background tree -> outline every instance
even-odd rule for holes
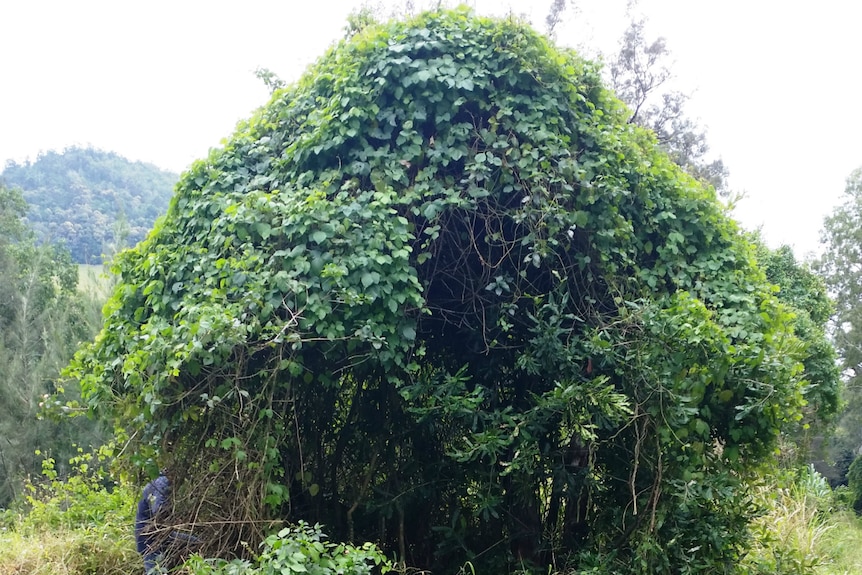
[[[85,444],[98,441],[92,422],[63,420],[58,422],[36,419],[46,395],[55,392],[54,382],[80,342],[93,336],[99,325],[99,318],[86,312],[95,305],[87,301],[87,296],[76,291],[78,268],[72,263],[67,251],[53,244],[38,245],[24,223],[26,204],[16,190],[0,185],[0,438],[0,507],[7,507],[20,492],[24,478],[40,475],[42,458],[53,454],[58,458],[61,473],[76,443]],[[36,455],[37,448],[43,450],[43,455]]]
[[[851,173],[847,180],[842,203],[825,220],[821,238],[825,248],[823,254],[816,265],[835,301],[835,311],[831,334],[841,360],[841,366],[845,377],[844,394],[847,405],[842,415],[836,435],[834,456],[845,469],[857,454],[862,442],[862,364],[862,167]]]
[[[554,39],[557,27],[563,21],[565,12],[570,0],[552,0],[547,14],[545,20],[545,29],[548,36]]]
[[[668,83],[674,77],[667,63],[671,53],[663,36],[651,41],[645,35],[645,18],[631,17],[630,23],[621,40],[619,52],[609,65],[610,84],[613,90],[631,108],[632,114],[628,120],[653,130],[660,144],[674,161],[693,176],[715,187],[716,191],[723,195],[728,193],[726,182],[728,171],[720,159],[708,160],[709,149],[706,133],[697,123],[685,114],[685,106],[688,96],[679,90],[668,89]]]
[[[515,19],[497,21],[454,10],[364,29],[333,49],[295,85],[275,92],[270,103],[242,125],[227,143],[183,175],[166,217],[146,241],[120,256],[116,267],[121,276],[99,338],[78,354],[72,368],[94,413],[114,421],[130,443],[127,458],[149,467],[160,457],[185,473],[176,481],[177,522],[198,522],[212,553],[240,552],[268,519],[320,521],[339,539],[375,539],[417,568],[453,573],[468,560],[485,572],[503,572],[527,565],[640,573],[732,572],[745,548],[752,509],[744,478],[774,450],[779,432],[804,414],[804,344],[792,331],[792,316],[754,262],[754,248],[727,216],[712,190],[683,172],[662,151],[653,134],[628,121],[631,113],[602,84],[598,66],[558,50]]]
[[[795,314],[792,323],[794,332],[804,344],[803,356],[804,376],[809,383],[803,391],[806,403],[802,417],[794,428],[788,429],[787,441],[783,446],[782,458],[789,468],[815,460],[819,468],[831,476],[831,471],[825,463],[824,437],[831,435],[840,407],[840,374],[835,347],[826,332],[833,310],[833,305],[822,278],[805,263],[796,260],[791,247],[783,246],[776,249],[769,249],[758,236],[753,239],[757,248],[756,257],[768,280],[778,287],[777,297]]]
[[[670,88],[674,75],[669,63],[672,54],[664,37],[649,39],[646,34],[646,18],[638,15],[637,0],[629,0],[627,9],[628,25],[620,40],[618,53],[607,56],[606,74],[611,87],[619,98],[629,106],[631,113],[628,121],[646,127],[654,132],[660,144],[674,161],[691,175],[710,185],[722,196],[730,195],[727,182],[729,171],[721,159],[710,159],[706,131],[693,119],[686,114],[685,105],[690,96],[679,90]],[[577,0],[553,0],[546,18],[546,28],[549,34],[554,35],[560,23],[564,21],[566,12],[577,8]]]
[[[177,175],[160,169],[150,164],[129,161],[113,153],[89,148],[71,147],[62,152],[51,151],[40,154],[34,162],[17,163],[9,162],[0,176],[11,186],[17,186],[30,207],[25,220],[40,242],[61,242],[65,244],[76,263],[102,264],[102,255],[118,242],[118,222],[122,221],[127,242],[132,245],[141,240],[152,227],[156,219],[166,210]]]

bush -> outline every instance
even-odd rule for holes
[[[857,513],[862,513],[862,455],[855,457],[848,470],[847,475],[848,486],[852,497],[852,507]]]
[[[138,489],[112,481],[106,468],[107,457],[111,454],[109,448],[102,448],[99,452],[85,454],[82,449],[78,448],[79,455],[69,460],[73,471],[67,478],[60,477],[55,469],[55,460],[49,457],[43,460],[43,475],[45,480],[41,482],[28,482],[26,486],[27,495],[23,513],[17,523],[17,530],[25,532],[37,532],[54,529],[107,528],[122,532],[127,532],[134,523],[134,516]]]
[[[0,538],[0,572],[5,573],[92,575],[118,575],[142,571],[141,560],[135,549],[132,537],[137,490],[130,486],[112,481],[106,468],[111,449],[104,448],[94,453],[86,453],[79,448],[79,455],[69,460],[74,472],[62,479],[56,472],[54,459],[46,458],[43,462],[43,481],[27,483],[27,497],[18,508],[3,513],[3,532]]]
[[[855,495],[847,485],[839,485],[833,489],[832,499],[833,497],[833,508],[838,511],[843,510],[848,510],[853,509],[855,499]]]
[[[250,561],[237,559],[232,561],[205,559],[195,556],[186,563],[186,567],[195,575],[285,575],[293,573],[305,573],[309,575],[369,575],[373,573],[385,574],[393,569],[391,564],[375,545],[368,543],[358,546],[327,541],[319,525],[311,526],[301,520],[296,526],[285,528],[265,539],[263,549],[254,567]]]

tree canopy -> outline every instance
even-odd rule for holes
[[[179,520],[219,532],[210,553],[241,552],[241,542],[260,539],[260,520],[283,519],[324,523],[336,539],[375,539],[409,565],[451,573],[469,560],[485,573],[532,565],[638,573],[732,571],[745,550],[747,521],[753,511],[743,483],[747,472],[773,450],[779,431],[802,417],[807,385],[803,342],[793,334],[792,315],[755,262],[755,251],[708,188],[673,164],[650,132],[630,122],[631,113],[602,84],[598,66],[557,48],[514,19],[488,20],[460,10],[423,14],[408,21],[366,27],[332,49],[295,85],[280,90],[227,141],[182,175],[167,214],[147,240],[117,258],[121,282],[106,309],[106,326],[94,342],[79,353],[71,369],[94,413],[112,419],[134,446],[125,452],[143,466],[165,461],[181,471],[177,489]]]
[[[29,208],[25,221],[41,242],[65,243],[76,263],[102,263],[102,254],[114,252],[126,242],[132,245],[144,238],[157,218],[166,210],[178,175],[141,162],[132,162],[114,153],[90,148],[71,147],[61,152],[51,151],[40,154],[35,161],[20,163],[10,161],[0,175],[10,186],[19,187]]]

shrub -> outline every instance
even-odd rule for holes
[[[186,567],[195,575],[286,575],[294,573],[303,573],[309,575],[358,575],[385,574],[393,569],[391,564],[376,546],[368,542],[360,546],[329,542],[319,525],[312,526],[300,521],[296,526],[284,528],[277,533],[267,537],[262,545],[263,549],[254,564],[246,560],[237,559],[232,561],[205,559],[195,556],[186,563]]]
[[[135,506],[137,499],[137,490],[130,486],[112,480],[106,467],[107,459],[111,453],[109,448],[105,447],[95,453],[86,453],[78,447],[79,455],[69,461],[72,471],[67,477],[60,477],[56,471],[54,458],[43,459],[43,481],[29,482],[26,486],[27,495],[23,513],[17,523],[16,529],[23,532],[34,532],[63,528],[67,529],[92,528],[113,529],[119,532],[126,532],[134,523]]]
[[[862,454],[854,459],[849,468],[847,474],[848,487],[852,497],[852,507],[858,514],[862,512]]]
[[[0,573],[92,575],[122,575],[142,570],[141,558],[136,552],[132,538],[137,491],[130,486],[110,480],[106,467],[112,452],[106,447],[94,453],[86,453],[78,447],[78,455],[70,461],[72,473],[64,478],[57,475],[52,457],[43,460],[43,480],[31,482],[26,486],[26,500],[15,509],[4,512],[4,521],[7,527],[0,536]]]

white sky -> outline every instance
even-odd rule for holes
[[[267,100],[267,90],[252,71],[263,66],[292,81],[342,33],[346,16],[362,0],[246,0],[242,2],[211,0],[0,0],[0,161],[34,159],[40,151],[87,144],[179,172],[231,133],[235,124]],[[687,111],[707,127],[711,148],[730,167],[732,188],[748,193],[735,214],[747,229],[761,226],[770,245],[791,244],[800,256],[817,249],[822,219],[838,201],[850,171],[862,164],[862,65],[862,4],[848,0],[793,1],[786,0],[641,0],[639,9],[649,17],[648,33],[667,37],[679,87],[693,94]],[[570,20],[558,33],[559,41],[594,51],[612,51],[625,26],[623,0],[579,0],[580,11],[567,11]],[[525,13],[541,30],[550,0],[472,0],[480,13]]]

